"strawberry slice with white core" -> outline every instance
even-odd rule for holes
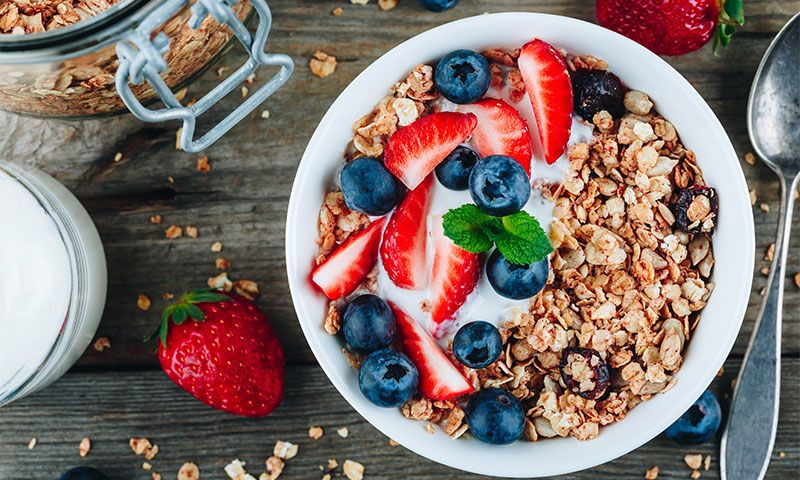
[[[474,388],[461,372],[445,354],[435,340],[409,316],[393,303],[388,302],[394,312],[397,326],[397,331],[402,343],[403,351],[417,368],[419,375],[419,391],[427,397],[433,400],[449,400],[472,392]]]
[[[385,218],[380,218],[372,223],[366,228],[352,235],[332,252],[324,262],[312,270],[311,277],[313,283],[320,287],[329,299],[334,300],[344,297],[352,293],[362,282],[370,272],[376,263],[379,249],[382,227],[385,222]]]
[[[473,114],[450,112],[437,112],[424,116],[407,126],[400,128],[388,139],[384,154],[384,164],[389,171],[411,190],[415,189],[456,147],[467,139],[476,127],[477,120]]]
[[[478,118],[478,124],[473,134],[472,143],[481,157],[485,157],[493,155],[504,155],[516,159],[530,176],[531,171],[532,143],[530,132],[527,124],[516,109],[503,100],[492,98],[486,98],[477,102],[459,107],[459,111],[473,113]]]
[[[469,252],[454,244],[452,240],[444,235],[441,217],[435,217],[433,223],[434,258],[433,262],[431,284],[431,317],[432,321],[431,332],[434,337],[439,338],[443,337],[452,323],[458,311],[476,287],[479,280],[481,267],[480,254]]]
[[[572,120],[573,100],[571,82],[564,58],[553,46],[536,38],[522,47],[518,63],[523,80],[532,105],[543,153],[548,164],[554,163],[565,151],[570,135]]]
[[[392,282],[399,287],[406,289],[418,290],[423,289],[427,281],[426,266],[427,217],[431,196],[432,174],[430,174],[414,190],[410,191],[398,206],[388,222],[384,233],[380,251],[382,261],[384,268]]]

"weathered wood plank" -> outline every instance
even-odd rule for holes
[[[46,122],[3,115],[10,122],[12,134],[0,142],[0,157],[33,162],[64,181],[86,203],[101,232],[109,259],[109,301],[98,335],[110,337],[113,349],[100,354],[90,350],[82,361],[86,365],[156,365],[142,339],[157,321],[161,293],[202,286],[215,271],[210,244],[218,239],[226,245],[222,255],[232,261],[231,277],[257,279],[265,292],[260,302],[276,325],[291,363],[314,361],[298,328],[288,292],[283,255],[283,229],[286,205],[296,167],[317,122],[341,90],[373,60],[400,41],[443,22],[489,11],[542,11],[593,20],[593,2],[566,0],[539,2],[512,0],[462,2],[458,8],[438,15],[424,11],[413,1],[402,1],[396,10],[383,12],[373,3],[361,7],[345,1],[270,1],[276,19],[269,49],[291,54],[298,66],[293,80],[264,105],[273,113],[267,121],[255,113],[208,151],[214,170],[209,175],[195,172],[195,157],[174,150],[174,125],[147,127],[128,117],[85,123]],[[715,57],[708,50],[668,60],[693,83],[721,119],[740,155],[750,150],[744,115],[751,78],[772,35],[800,6],[800,0],[784,2],[748,1],[748,24],[732,48]],[[742,164],[748,180],[762,201],[772,205],[770,214],[754,209],[757,231],[757,271],[767,264],[762,258],[777,225],[777,180],[765,166]],[[800,290],[789,284],[786,297],[783,352],[800,354]],[[335,74],[323,80],[312,76],[306,66],[309,55],[319,48],[338,56],[340,63]],[[757,273],[746,322],[733,352],[744,353],[765,278]],[[162,230],[171,224],[200,226],[200,239],[165,240]],[[207,90],[219,79],[213,69],[190,88],[190,97]],[[241,100],[233,94],[205,121],[214,122]],[[136,310],[135,299],[142,292],[155,300],[150,313]],[[800,247],[790,249],[789,272],[800,270]],[[234,52],[223,61],[231,67],[243,59],[241,52]],[[339,18],[329,14],[333,5],[342,5],[346,12]],[[149,224],[149,215],[162,214],[164,225]],[[111,162],[117,150],[125,155],[120,163]],[[795,216],[794,228],[800,232],[800,216]],[[174,184],[167,183],[166,176],[174,177]]]
[[[336,458],[341,465],[348,458],[364,463],[369,479],[457,479],[478,478],[433,463],[399,447],[389,447],[386,437],[368,424],[349,407],[317,366],[293,366],[288,369],[286,397],[281,407],[270,418],[253,420],[238,418],[209,409],[180,391],[159,372],[71,373],[48,389],[2,410],[0,419],[0,479],[9,480],[54,479],[62,471],[74,465],[90,464],[103,469],[114,478],[150,478],[141,468],[142,457],[136,458],[127,445],[131,436],[145,436],[159,444],[160,454],[150,463],[167,478],[172,478],[184,461],[194,461],[200,466],[203,478],[225,478],[221,468],[234,457],[244,459],[258,472],[263,471],[263,463],[277,439],[300,444],[299,454],[288,465],[282,477],[286,480],[321,478],[318,465],[327,463],[327,458]],[[662,473],[659,478],[688,478],[690,472],[683,463],[683,456],[691,451],[712,455],[712,469],[702,474],[705,479],[719,479],[718,441],[694,449],[678,446],[661,436],[634,452],[606,465],[583,473],[561,477],[565,479],[641,479],[646,469],[658,464]],[[795,387],[800,380],[800,360],[793,358],[784,362],[781,418],[775,452],[767,479],[789,479],[800,467],[800,446],[797,441],[800,412]],[[730,385],[740,361],[727,362],[724,374],[714,382],[713,389],[724,403],[731,390]],[[78,442],[87,435],[94,442],[91,452],[85,460],[78,457]],[[307,438],[307,428],[314,425],[324,426],[326,435],[315,442]],[[334,431],[343,425],[349,428],[350,436],[343,440]],[[38,445],[30,452],[26,446],[32,437],[38,438]]]

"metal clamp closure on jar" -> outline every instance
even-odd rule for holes
[[[153,33],[191,0],[169,0],[151,12],[124,40],[115,45],[120,67],[116,71],[115,83],[119,96],[131,112],[139,119],[146,122],[161,122],[169,120],[182,120],[180,143],[182,149],[191,153],[201,151],[215,142],[283,85],[292,74],[294,66],[291,57],[281,54],[269,54],[264,51],[272,21],[271,13],[265,0],[250,0],[258,17],[258,25],[253,36],[230,8],[239,0],[198,0],[191,8],[190,28],[197,29],[209,14],[219,23],[227,25],[249,54],[248,60],[232,74],[191,106],[183,106],[170,89],[160,74],[168,68],[164,56],[169,50],[169,38],[162,32],[153,37]],[[196,119],[243,82],[262,65],[276,65],[281,68],[276,74],[223,119],[198,139],[194,138]],[[159,109],[147,109],[137,98],[131,89],[130,84],[138,85],[144,81],[148,81],[166,107]]]

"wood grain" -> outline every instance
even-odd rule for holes
[[[320,478],[319,464],[331,457],[365,462],[369,478],[450,479],[472,478],[386,444],[386,439],[354,413],[321,373],[301,334],[289,296],[283,255],[285,213],[294,173],[315,126],[338,94],[356,75],[387,50],[414,35],[445,22],[486,12],[529,11],[557,14],[593,21],[594,2],[587,0],[463,0],[457,8],[441,14],[428,13],[411,0],[403,0],[396,9],[384,13],[372,2],[366,6],[351,5],[348,1],[269,0],[276,22],[267,48],[292,55],[297,68],[293,79],[262,107],[271,111],[269,120],[255,112],[207,152],[214,171],[204,175],[195,170],[196,157],[174,149],[176,125],[144,125],[129,116],[75,123],[24,118],[0,113],[6,135],[0,141],[0,159],[34,164],[57,177],[75,192],[91,212],[104,242],[109,263],[108,303],[97,336],[109,337],[113,348],[102,353],[89,349],[75,370],[51,388],[0,411],[0,479],[53,478],[68,466],[80,463],[76,447],[83,435],[94,439],[94,450],[84,462],[101,466],[118,478],[146,478],[127,446],[129,436],[148,435],[163,447],[155,467],[171,478],[183,461],[196,460],[209,478],[222,478],[221,467],[236,455],[261,467],[275,439],[299,441],[302,453],[289,464],[283,478]],[[216,272],[211,244],[219,240],[225,245],[221,255],[231,261],[230,277],[258,280],[263,293],[259,302],[278,329],[289,363],[285,406],[266,420],[244,420],[211,411],[178,390],[157,371],[157,361],[140,339],[152,330],[165,303],[160,294],[201,286]],[[695,86],[721,120],[740,156],[750,150],[745,121],[746,99],[758,62],[777,30],[800,9],[800,1],[747,0],[747,24],[729,49],[714,57],[709,49],[667,60]],[[797,394],[800,347],[800,292],[787,277],[783,330],[784,394],[776,451],[785,450],[786,459],[775,458],[767,478],[790,478],[798,470],[800,423]],[[585,474],[563,478],[642,478],[645,469],[658,464],[664,478],[689,478],[681,457],[688,451],[660,437],[623,458]],[[767,264],[762,255],[773,239],[777,223],[778,181],[765,165],[741,163],[749,184],[772,210],[768,214],[756,207],[756,272]],[[727,394],[751,332],[766,277],[756,274],[744,325],[716,391]],[[338,70],[325,80],[311,76],[306,61],[316,49],[338,56]],[[200,239],[167,240],[162,231],[171,224],[199,226]],[[242,100],[233,94],[199,123],[212,125]],[[213,68],[188,89],[190,98],[209,90],[219,79]],[[314,423],[327,427],[327,435],[317,443],[305,438],[305,429]],[[789,276],[800,270],[800,248],[794,243],[789,252]],[[136,308],[136,296],[142,292],[153,298],[153,307],[145,313]],[[243,53],[235,49],[219,63],[232,67],[244,61]],[[699,449],[714,456],[713,469],[702,478],[718,478],[716,444]],[[347,424],[353,435],[347,441],[334,435],[333,428]],[[26,446],[31,436],[39,437],[39,444],[31,453]],[[334,5],[345,8],[341,18],[329,14]],[[151,225],[148,217],[160,213],[163,224]],[[800,215],[795,217],[792,227],[800,233]],[[115,152],[123,152],[123,161],[113,162]]]
[[[141,469],[142,457],[136,458],[127,444],[132,436],[145,436],[160,446],[160,454],[150,463],[167,478],[172,478],[184,461],[194,461],[200,466],[203,479],[225,478],[221,468],[229,461],[237,457],[247,462],[257,474],[263,471],[265,461],[277,439],[299,444],[299,454],[289,462],[281,478],[286,480],[321,478],[318,465],[327,463],[327,458],[336,458],[340,465],[348,458],[366,464],[367,479],[474,479],[479,477],[443,467],[399,447],[390,447],[386,437],[363,420],[332,388],[318,366],[291,366],[287,372],[286,395],[282,405],[272,416],[262,419],[243,419],[209,409],[179,390],[159,372],[132,372],[101,376],[93,372],[71,373],[47,390],[2,410],[0,421],[0,479],[9,480],[54,479],[63,470],[75,465],[93,465],[109,473],[113,479],[142,479],[150,477]],[[558,477],[565,479],[641,479],[646,469],[658,464],[664,479],[688,478],[690,471],[683,463],[685,453],[698,452],[712,456],[712,468],[703,474],[704,479],[719,479],[718,440],[696,448],[678,446],[662,435],[630,454],[610,463],[583,473]],[[800,380],[800,359],[790,359],[783,364],[784,393],[775,453],[767,479],[789,479],[800,466],[800,447],[797,442],[799,418],[796,386]],[[739,365],[739,360],[730,360],[712,386],[726,408],[732,380]],[[78,458],[78,444],[83,437],[90,437],[93,447],[87,459]],[[326,432],[321,440],[311,441],[306,434],[309,426],[322,426]],[[351,434],[344,440],[334,430],[345,426]],[[32,437],[37,438],[37,446],[31,451],[26,447]]]

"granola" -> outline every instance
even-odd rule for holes
[[[602,427],[622,420],[634,406],[670,389],[683,362],[684,353],[714,286],[712,276],[714,257],[711,239],[716,223],[716,194],[706,183],[694,152],[683,145],[674,126],[659,113],[654,102],[644,91],[628,90],[624,96],[624,114],[615,117],[603,109],[582,125],[591,135],[571,141],[565,154],[563,180],[534,180],[534,190],[553,205],[548,235],[554,251],[549,258],[550,274],[543,289],[524,305],[511,308],[499,326],[503,348],[499,359],[484,369],[460,368],[475,390],[499,386],[517,398],[525,409],[525,437],[532,441],[558,436],[589,440],[599,436]],[[345,163],[364,156],[382,159],[390,137],[401,128],[433,112],[457,110],[457,106],[442,100],[433,83],[433,65],[419,65],[368,113],[352,125],[353,137],[344,154]],[[370,217],[348,208],[339,186],[328,191],[319,211],[316,266],[323,264],[348,238],[370,225]],[[429,432],[434,424],[456,439],[468,431],[463,398],[439,402],[418,393],[399,408],[404,417],[426,423]],[[491,65],[491,88],[503,91],[511,102],[518,102],[525,96],[525,86],[517,64],[520,50],[489,49],[481,52]],[[340,331],[345,299],[330,302],[323,328],[333,336]],[[571,73],[584,69],[607,70],[607,63],[596,57],[567,55],[566,62]],[[380,278],[375,267],[356,292],[375,292]],[[431,310],[429,301],[419,302],[422,315]],[[659,467],[652,467],[645,476],[656,479]],[[692,456],[690,465],[699,469],[699,460]],[[345,350],[347,356],[359,359],[355,353]]]
[[[117,94],[114,79],[118,64],[113,43],[78,57],[46,65],[0,65],[0,108],[14,112],[40,116],[70,117],[107,114],[124,111],[125,107]],[[170,50],[165,57],[168,67],[163,76],[168,86],[175,87],[187,81],[220,53],[232,38],[232,32],[208,15],[198,29],[190,29],[187,24],[191,12],[187,5],[160,29],[170,38]],[[0,34],[21,35],[53,30],[72,24],[99,14],[121,0],[0,0]],[[130,85],[133,92],[141,102],[153,101],[155,94],[148,84]],[[244,0],[231,7],[240,20],[244,20],[252,10],[249,0]]]

